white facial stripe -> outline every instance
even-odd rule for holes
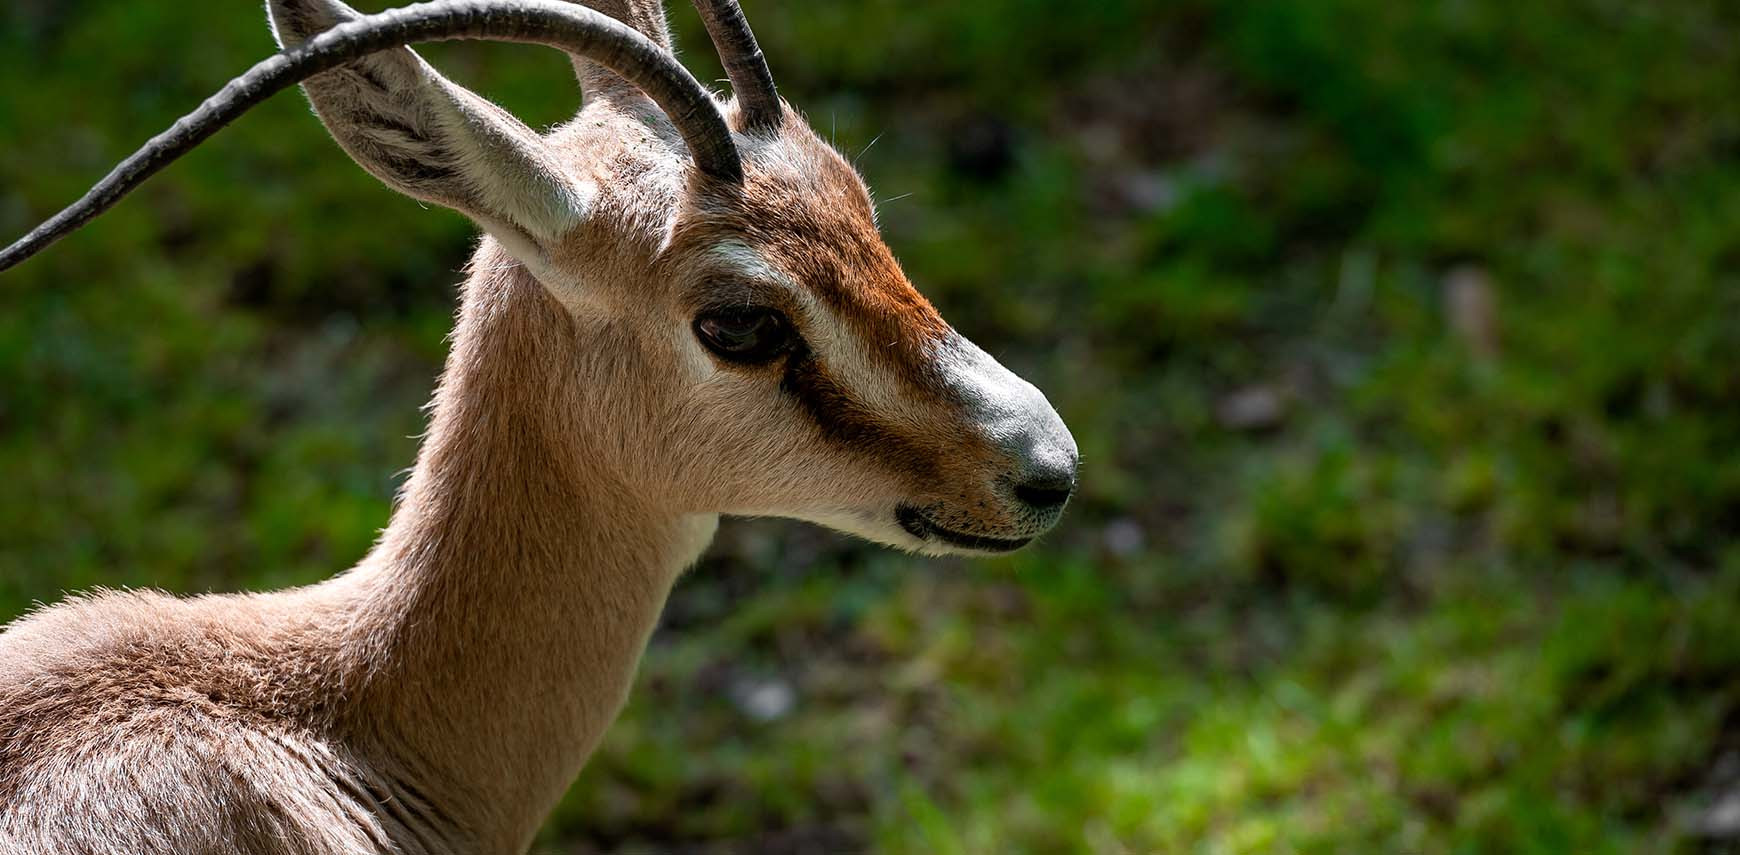
[[[828,374],[868,408],[894,423],[918,424],[927,416],[925,410],[900,383],[885,361],[872,358],[870,347],[895,347],[899,342],[868,342],[830,308],[777,269],[754,249],[739,241],[725,241],[713,247],[710,253],[720,266],[730,269],[749,279],[776,284],[792,295],[801,307],[804,316],[801,320],[807,343],[827,367]]]
[[[708,252],[718,266],[738,273],[745,279],[775,283],[794,293],[800,293],[793,282],[764,258],[760,253],[740,241],[728,240],[714,245]]]
[[[829,307],[817,305],[811,313],[810,326],[818,330],[811,345],[821,357],[830,376],[868,409],[878,414],[882,420],[895,425],[917,425],[934,416],[934,411],[926,407],[902,384],[888,360],[876,358],[872,349],[896,347],[900,342],[871,342],[840,318]]]

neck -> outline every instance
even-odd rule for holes
[[[717,517],[668,513],[574,453],[574,432],[587,430],[558,392],[573,373],[571,320],[534,280],[516,270],[472,280],[425,444],[399,507],[379,545],[358,568],[333,583],[352,608],[348,683],[357,687],[352,725],[360,743],[371,744],[440,809],[489,848],[523,849],[618,712],[631,684],[635,667],[676,577],[710,541]]]

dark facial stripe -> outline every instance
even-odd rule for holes
[[[841,447],[862,452],[879,460],[890,469],[909,475],[921,482],[934,480],[937,476],[935,454],[930,453],[918,442],[896,431],[877,418],[873,412],[830,376],[810,351],[806,350],[789,356],[780,388],[802,406],[829,441]]]

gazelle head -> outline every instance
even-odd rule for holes
[[[657,1],[617,11],[638,33],[594,13],[547,0],[459,0],[364,17],[335,0],[268,0],[273,30],[288,54],[349,51],[298,79],[334,138],[366,169],[399,191],[467,213],[489,234],[473,267],[515,267],[540,285],[572,322],[573,385],[559,394],[589,439],[595,472],[681,511],[802,518],[888,544],[930,553],[1007,551],[1022,546],[1054,525],[1075,485],[1078,450],[1045,396],[953,330],[911,283],[880,237],[871,197],[854,169],[779,98],[741,13],[730,0],[697,0],[735,89],[735,101],[717,101],[675,63]],[[573,55],[586,102],[576,119],[543,135],[438,73],[402,43],[437,37],[486,37],[553,43],[556,31]],[[421,11],[450,25],[439,32],[406,25],[388,35],[345,36],[390,27],[389,16]],[[457,9],[473,15],[472,29],[451,25]]]

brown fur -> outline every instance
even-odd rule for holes
[[[36,611],[0,632],[0,854],[521,852],[621,707],[647,637],[678,574],[703,551],[722,512],[808,518],[915,550],[950,551],[896,526],[896,508],[917,507],[934,523],[992,537],[1030,537],[1055,520],[1011,501],[1007,485],[1045,454],[1074,468],[1074,448],[1042,397],[961,342],[908,281],[877,234],[868,195],[852,169],[792,114],[776,138],[740,138],[748,178],[741,188],[720,187],[688,169],[678,137],[642,97],[581,61],[589,104],[573,123],[506,154],[552,181],[571,182],[588,207],[570,230],[549,241],[500,204],[500,192],[452,193],[439,176],[380,167],[408,146],[460,153],[443,161],[466,181],[502,163],[477,163],[453,128],[402,102],[413,131],[349,150],[400,190],[451,199],[491,230],[473,260],[450,353],[417,463],[378,545],[355,567],[319,585],[272,593],[177,598],[151,592],[99,592]],[[695,312],[718,299],[760,299],[788,314],[806,345],[764,369],[726,365],[707,354],[688,329]],[[368,86],[311,86],[309,92],[338,138],[357,131],[343,116],[382,109]],[[608,10],[663,40],[662,8],[639,0]],[[322,19],[306,0],[272,0],[279,26]],[[412,86],[422,65],[403,56],[372,67]],[[973,365],[1009,398],[977,390]]]

